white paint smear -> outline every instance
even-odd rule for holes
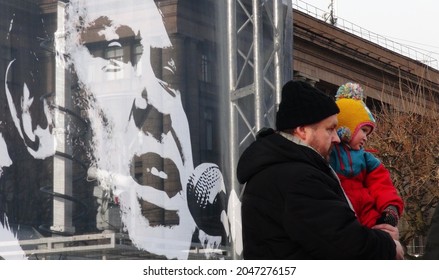
[[[10,159],[7,147],[7,145],[4,139],[2,134],[0,132],[0,178],[2,174],[2,167],[6,167],[11,165],[12,164],[12,160]]]
[[[32,128],[32,117],[29,108],[33,102],[33,98],[30,98],[29,89],[25,83],[23,87],[23,95],[21,101],[21,113],[18,112],[13,101],[11,93],[7,84],[8,79],[7,78],[10,68],[15,60],[13,60],[8,65],[5,76],[5,82],[4,86],[8,104],[12,119],[21,138],[24,140],[26,135],[30,140],[35,141],[37,138],[40,146],[35,150],[30,147],[27,147],[28,152],[36,159],[42,159],[54,155],[55,147],[55,138],[51,133],[49,124],[52,122],[51,114],[46,100],[43,100],[44,114],[48,123],[47,127],[43,128],[38,125],[34,131]],[[23,126],[23,131],[21,128],[20,121]]]
[[[13,232],[10,227],[7,217],[5,215],[4,219],[4,223],[0,222],[0,257],[6,260],[27,260],[27,257],[19,243],[17,236]]]

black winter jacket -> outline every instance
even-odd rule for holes
[[[240,183],[246,184],[242,199],[242,223],[243,229],[244,259],[395,259],[396,253],[395,244],[389,234],[379,230],[368,229],[359,223],[328,163],[315,150],[295,143],[269,129],[246,149],[238,162],[237,175]]]

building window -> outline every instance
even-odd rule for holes
[[[143,46],[139,44],[134,47],[134,59],[136,67],[136,73],[138,76],[142,75],[142,64],[141,57],[143,53]]]
[[[203,54],[202,56],[201,54],[201,81],[206,82],[210,82],[210,63],[207,55]]]
[[[206,108],[204,113],[205,121],[205,136],[206,150],[211,151],[213,151],[213,113],[211,108]]]
[[[124,49],[121,47],[110,47],[105,50],[105,59],[110,60],[116,61],[123,62],[124,53]],[[123,79],[124,75],[122,67],[121,69],[122,70],[113,72],[109,72],[108,79],[111,80],[116,80]]]

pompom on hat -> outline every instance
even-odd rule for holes
[[[282,97],[276,117],[276,130],[281,131],[287,129],[292,129],[297,127],[316,123],[328,117],[336,114],[340,111],[332,97],[329,96],[306,82],[300,81],[289,81],[282,87]]]
[[[364,102],[364,95],[363,88],[357,83],[348,82],[348,83],[341,85],[337,91],[336,96],[336,105],[340,108],[340,112],[338,115],[338,123],[337,132],[342,142],[349,143],[363,126],[371,126],[371,133],[375,128],[376,122],[369,109]]]

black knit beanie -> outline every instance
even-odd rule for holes
[[[317,123],[318,122],[332,115],[337,114],[340,112],[338,107],[332,98],[316,88],[305,82],[301,81],[289,81],[282,87],[282,97],[276,117],[276,127],[278,131],[295,128],[299,126]]]

